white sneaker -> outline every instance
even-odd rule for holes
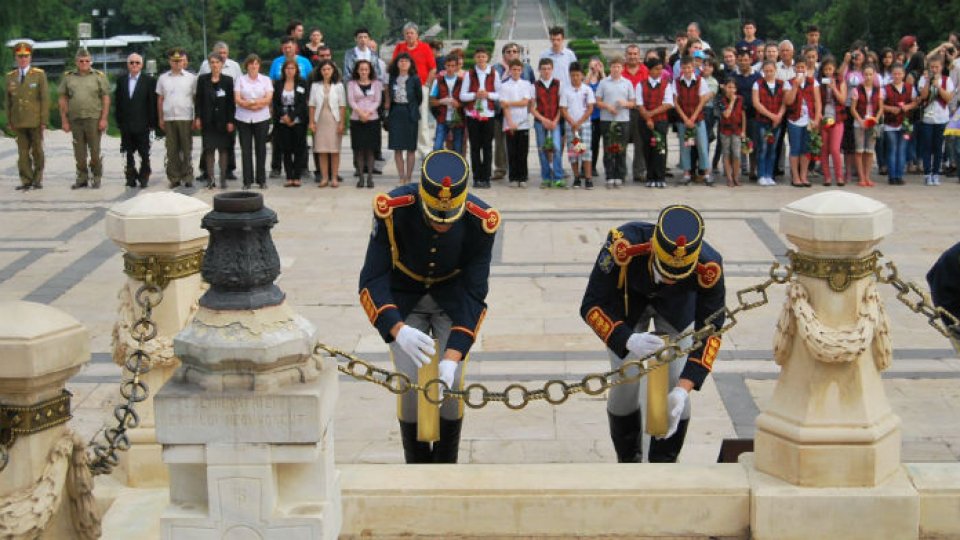
[[[528,186],[527,185],[526,181],[521,181],[518,183],[518,187],[524,189]]]
[[[510,188],[516,188],[519,186],[519,182],[518,181],[514,181],[510,180],[508,185],[509,185]]]
[[[938,174],[934,174],[933,176],[932,174],[933,185],[939,186],[940,184],[941,186],[940,178]]]
[[[623,180],[621,179],[614,179],[615,187],[619,187],[623,185]]]
[[[607,189],[610,189],[614,187],[614,180],[612,179],[607,179],[605,183]]]
[[[759,177],[757,181],[758,186],[762,186],[765,187],[771,185],[766,177]]]
[[[924,176],[924,184],[925,186],[929,186],[933,185],[932,175],[928,174]]]
[[[648,180],[645,185],[648,188],[653,188],[655,185],[656,183],[657,182]]]

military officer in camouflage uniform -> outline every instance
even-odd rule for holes
[[[15,133],[19,155],[18,164],[20,183],[16,190],[42,189],[44,164],[43,135],[49,116],[50,103],[47,79],[43,70],[31,66],[32,48],[27,42],[18,42],[14,48],[17,67],[6,75],[5,109],[7,112],[9,129]]]
[[[725,292],[721,256],[703,239],[704,227],[700,214],[686,205],[672,205],[662,210],[656,223],[629,222],[611,230],[591,274],[581,307],[581,315],[607,347],[613,369],[618,369],[627,360],[642,358],[662,347],[665,343],[657,334],[674,336],[691,328],[698,330],[706,325],[706,318],[724,307]],[[649,462],[676,462],[682,448],[690,416],[690,390],[699,390],[710,372],[720,346],[720,337],[709,337],[699,348],[669,364],[669,380],[672,387],[667,400],[668,426],[665,437],[650,440]],[[607,406],[611,437],[619,462],[641,462],[642,416],[640,406],[645,400],[646,385],[638,381],[619,385],[610,389]],[[684,348],[689,347],[693,340],[688,337],[677,344]],[[723,325],[723,316],[711,322],[718,327]],[[649,332],[652,321],[655,333]]]
[[[374,224],[359,282],[360,301],[370,321],[389,345],[396,369],[416,381],[418,368],[430,363],[435,339],[440,346],[439,378],[450,388],[460,390],[468,353],[475,340],[486,312],[489,272],[495,235],[500,223],[500,214],[480,199],[467,192],[468,167],[465,160],[455,152],[440,150],[428,154],[424,160],[420,182],[399,187],[374,198]],[[418,427],[417,394],[409,391],[399,399],[398,413],[406,463],[456,463],[462,423],[463,403],[456,400],[446,400],[440,407],[439,440],[432,444],[417,440]]]
[[[106,75],[92,67],[92,55],[82,47],[77,53],[75,59],[77,69],[65,73],[59,87],[59,106],[63,131],[72,133],[74,152],[76,163],[76,179],[72,189],[87,187],[100,188],[102,176],[102,157],[100,147],[101,136],[107,128],[110,105],[110,90]],[[89,168],[86,160],[89,151]]]

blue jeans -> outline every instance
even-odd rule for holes
[[[698,156],[698,163],[700,167],[708,171],[710,164],[708,150],[709,152],[709,144],[706,125],[706,121],[702,120],[695,124],[696,135],[695,137]],[[678,122],[676,125],[680,147],[680,158],[681,168],[685,172],[691,172],[691,148],[684,145],[687,128],[684,123]]]
[[[923,164],[923,172],[925,175],[934,174],[939,174],[943,155],[944,132],[946,124],[930,124],[922,122],[916,125],[917,137],[918,154]]]
[[[757,150],[758,170],[758,177],[773,179],[776,157],[777,139],[778,141],[782,128],[782,124],[775,128],[770,124],[758,124],[757,129],[758,140],[759,146]],[[773,143],[767,143],[767,136],[772,133]]]
[[[888,158],[889,153],[886,146],[887,139],[884,133],[883,135],[877,137],[875,143],[875,158],[878,168],[885,168],[889,169],[890,164]],[[886,133],[881,125],[881,132]]]
[[[562,180],[563,174],[561,167],[564,150],[560,129],[561,122],[558,122],[556,127],[552,130],[546,130],[541,122],[535,121],[534,125],[535,129],[542,180],[547,181]],[[548,160],[545,152],[541,149],[549,133],[552,137],[554,149],[552,156],[552,160]]]
[[[450,128],[447,123],[437,123],[433,150],[439,150],[445,148],[445,142],[448,133],[452,132],[453,136],[453,150],[463,156],[464,127],[454,128]]]
[[[888,177],[892,179],[902,179],[905,172],[906,159],[907,153],[907,141],[904,140],[902,130],[896,130],[894,131],[885,131],[884,136],[888,173]]]
[[[789,122],[786,123],[790,149],[790,157],[801,157],[809,152],[809,145],[808,130],[807,126],[797,126]]]

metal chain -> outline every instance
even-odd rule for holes
[[[598,395],[612,387],[637,381],[652,371],[700,348],[710,337],[723,335],[737,324],[737,315],[758,308],[768,303],[767,289],[775,284],[784,284],[792,278],[792,270],[774,261],[769,271],[769,278],[762,283],[737,291],[737,306],[731,309],[726,306],[707,317],[704,326],[696,331],[692,329],[673,337],[666,338],[664,346],[656,351],[641,358],[624,362],[619,368],[608,371],[587,374],[578,381],[550,380],[538,388],[531,389],[521,383],[512,383],[499,392],[490,391],[484,384],[473,383],[460,390],[452,390],[441,380],[435,379],[421,385],[414,382],[405,374],[376,367],[356,356],[318,342],[313,352],[324,351],[334,357],[345,359],[346,363],[337,364],[339,371],[356,379],[375,383],[398,395],[411,391],[423,393],[428,402],[439,405],[446,397],[462,400],[467,407],[479,410],[491,402],[500,402],[510,409],[519,410],[534,401],[543,400],[554,405],[562,404],[573,394]],[[725,323],[718,328],[713,323],[721,316],[725,317]],[[438,384],[442,391],[443,398],[437,400],[435,388]],[[684,348],[678,344],[687,338],[691,338],[691,344]]]
[[[926,317],[929,324],[953,343],[954,347],[960,350],[960,319],[941,307],[934,306],[927,295],[920,287],[913,282],[905,282],[900,278],[898,269],[894,262],[888,261],[875,268],[876,279],[882,283],[888,284],[897,290],[896,298],[913,312],[918,313]],[[883,257],[882,252],[876,251],[877,257]],[[886,275],[882,273],[884,267],[889,271]],[[915,296],[915,300],[910,298],[911,294]]]
[[[156,323],[152,320],[152,309],[163,300],[163,289],[156,284],[148,282],[141,286],[134,295],[135,303],[143,309],[143,315],[133,323],[129,331],[137,343],[137,347],[128,357],[124,365],[125,369],[131,375],[122,380],[120,390],[121,396],[127,401],[114,408],[114,416],[117,422],[116,427],[102,429],[91,439],[87,450],[89,454],[88,465],[93,475],[110,474],[119,463],[118,451],[128,451],[131,445],[126,431],[140,426],[140,418],[135,409],[136,404],[147,399],[149,392],[147,384],[140,377],[150,370],[150,355],[144,350],[144,344],[156,337],[158,331]],[[94,441],[103,432],[106,443]]]

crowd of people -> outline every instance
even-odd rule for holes
[[[316,186],[336,188],[342,184],[340,154],[345,136],[353,152],[357,188],[371,188],[383,162],[383,132],[394,157],[400,185],[413,181],[417,157],[445,147],[468,157],[475,188],[489,188],[492,180],[506,179],[510,187],[526,187],[532,173],[526,167],[532,138],[538,158],[540,188],[590,188],[602,172],[608,189],[634,182],[661,189],[669,183],[714,185],[721,176],[731,188],[749,179],[764,187],[787,181],[796,188],[812,186],[811,178],[822,178],[822,184],[873,186],[875,170],[892,185],[903,185],[908,174],[922,174],[925,185],[940,185],[942,175],[955,174],[960,157],[960,43],[955,35],[925,54],[914,36],[906,36],[894,47],[876,51],[860,41],[835,56],[821,42],[817,26],[806,27],[806,44],[760,40],[753,20],[742,24],[742,40],[716,51],[701,36],[697,22],[677,33],[674,48],[627,45],[621,55],[579,59],[567,46],[563,27],[549,28],[550,46],[533,65],[521,59],[522,46],[508,42],[498,53],[476,46],[469,70],[462,49],[439,55],[436,46],[420,39],[418,26],[408,22],[389,62],[382,60],[367,28],[355,29],[355,44],[338,64],[317,28],[305,40],[303,23],[292,20],[279,43],[280,54],[266,66],[255,53],[238,63],[230,58],[228,44],[219,41],[194,75],[184,50],[176,47],[168,53],[169,69],[156,79],[143,72],[143,57],[132,53],[112,95],[106,75],[92,68],[90,53],[82,48],[59,85],[59,107],[64,130],[72,133],[77,167],[74,188],[100,187],[103,166],[99,144],[113,102],[129,188],[149,184],[151,132],[165,137],[165,172],[169,186],[217,185],[236,178],[235,147],[239,139],[242,186],[267,188],[268,178],[284,178],[284,187],[300,187],[308,174],[311,153]],[[42,136],[46,78],[42,71],[30,66],[30,44],[16,44],[17,69],[7,74],[7,118],[20,146],[20,189],[42,188]],[[192,166],[193,135],[199,131],[202,148],[198,177]],[[672,136],[679,149],[674,171],[668,165]]]

